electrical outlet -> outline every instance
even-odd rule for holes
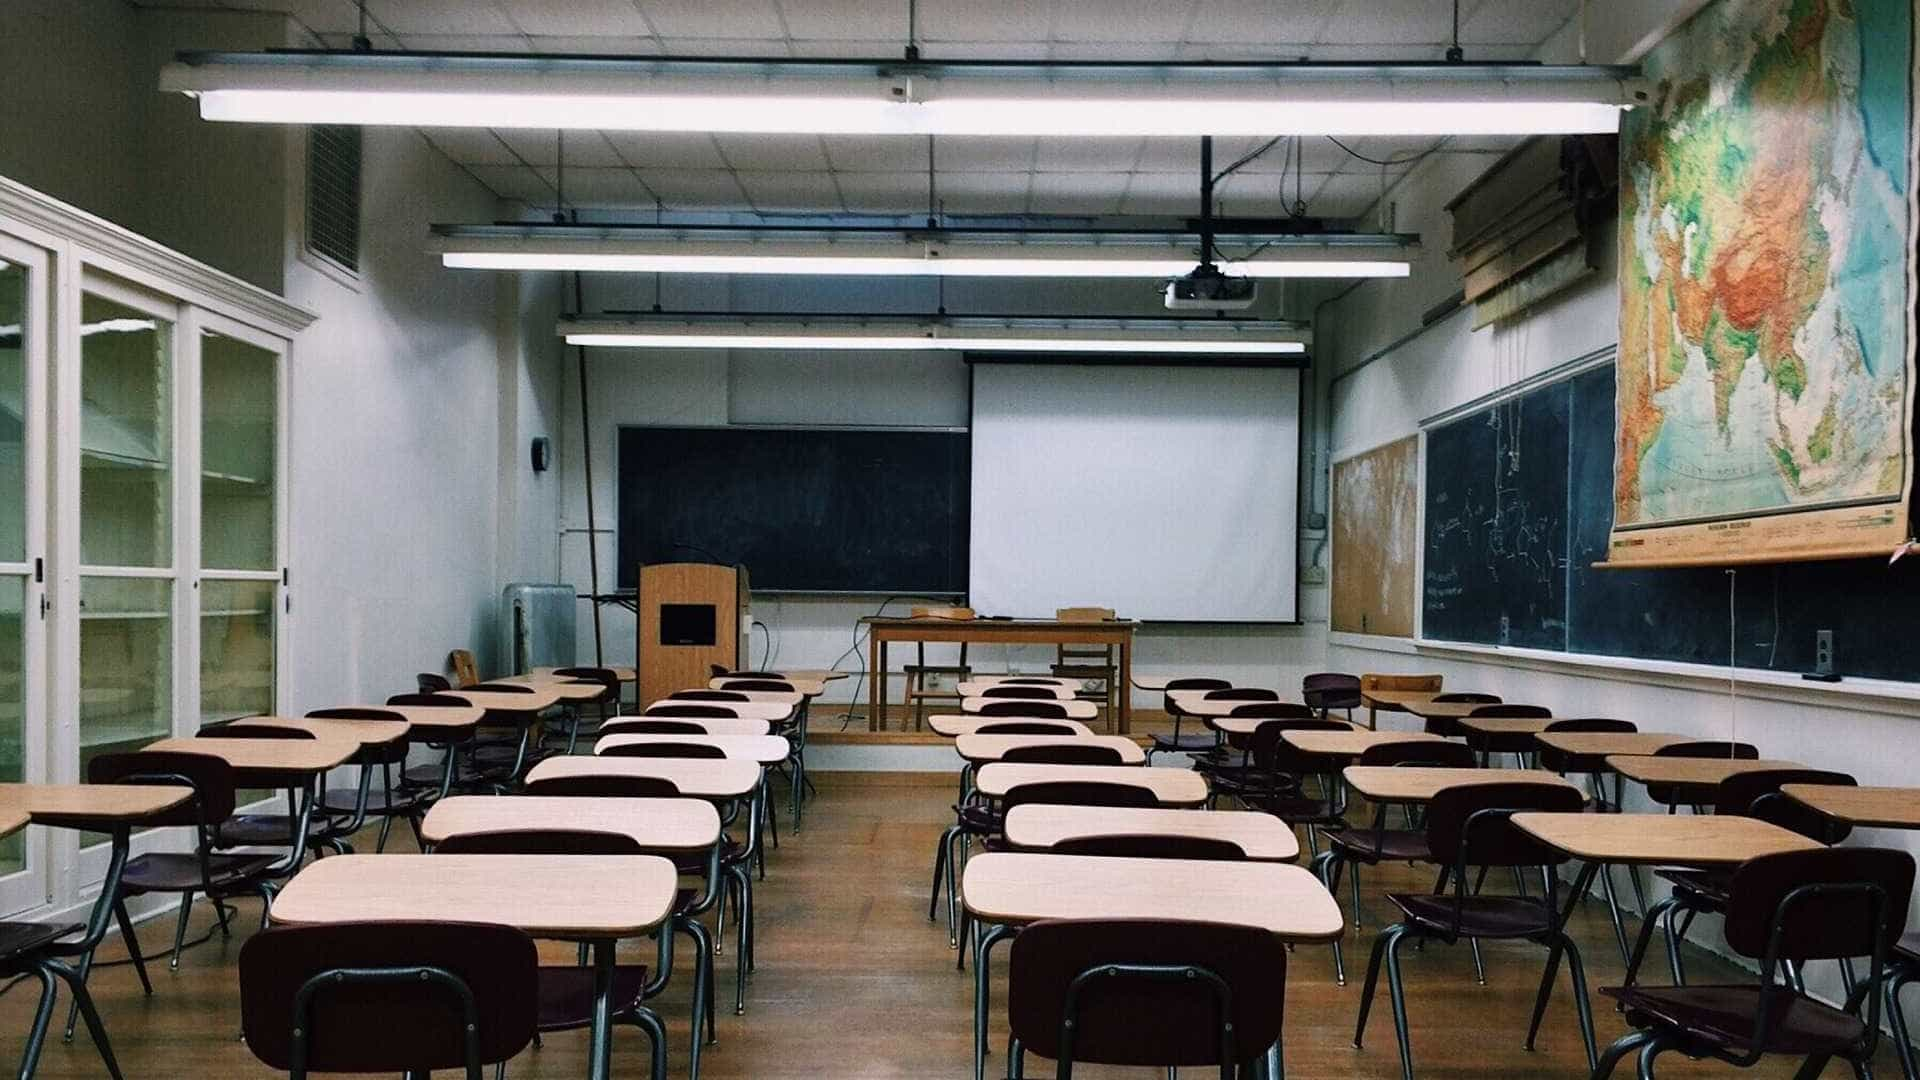
[[[1325,584],[1327,576],[1325,568],[1317,566],[1309,566],[1302,569],[1300,575],[1301,583],[1307,585],[1318,585]]]
[[[1816,674],[1826,675],[1834,673],[1834,631],[1826,628],[1816,631]]]

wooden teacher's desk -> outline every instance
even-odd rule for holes
[[[1125,735],[1130,729],[1131,712],[1129,695],[1124,688],[1133,684],[1131,675],[1133,636],[1138,624],[1131,620],[1067,621],[1048,619],[976,619],[964,620],[929,618],[867,617],[860,620],[869,630],[869,730],[883,730],[888,646],[893,643],[961,643],[973,645],[995,644],[1113,646],[1117,652],[1117,679],[1123,689],[1118,695],[1118,732]]]

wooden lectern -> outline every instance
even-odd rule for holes
[[[734,671],[748,667],[750,623],[748,573],[741,567],[694,563],[671,563],[639,566],[637,594],[637,701],[642,707],[679,690],[706,687],[712,664]]]

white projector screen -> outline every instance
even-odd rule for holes
[[[1120,617],[1151,621],[1296,621],[1299,420],[1299,370],[1279,367],[978,363],[972,364],[973,392],[969,603],[984,616],[1051,617],[1060,606],[1112,607]]]

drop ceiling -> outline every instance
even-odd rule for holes
[[[928,210],[930,153],[933,204],[952,215],[1186,215],[1197,209],[1198,140],[1140,139],[1010,139],[883,137],[698,135],[573,132],[565,139],[565,201],[582,209],[906,215]],[[918,0],[918,39],[927,58],[1001,58],[1073,60],[1440,59],[1450,36],[1452,0]],[[898,55],[907,38],[907,0],[368,0],[368,25],[375,48],[664,55],[876,57]],[[1303,201],[1313,217],[1358,218],[1424,153],[1501,153],[1510,139],[1343,139],[1352,154],[1325,139],[1304,140],[1297,171],[1284,145],[1247,164],[1217,189],[1221,211],[1229,215],[1277,216]],[[500,198],[538,209],[554,206],[561,183],[557,137],[550,132],[439,129],[422,134]],[[1528,59],[1575,15],[1579,0],[1461,0],[1461,42],[1472,60]],[[359,16],[353,0],[216,0],[215,7],[283,12],[326,47],[348,47]],[[1216,168],[1236,160],[1263,140],[1217,139]]]

